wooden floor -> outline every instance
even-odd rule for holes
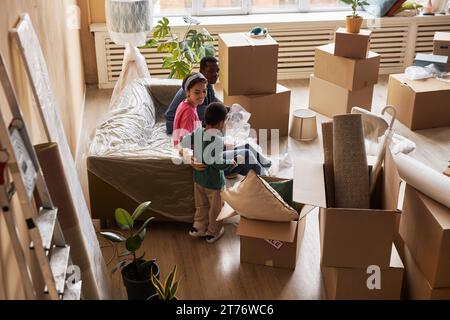
[[[178,296],[182,299],[307,299],[320,299],[324,298],[320,269],[320,253],[318,223],[318,213],[316,209],[307,216],[307,227],[296,269],[290,270],[240,263],[239,237],[235,235],[235,227],[232,223],[226,225],[226,232],[223,238],[213,245],[199,239],[192,239],[187,233],[190,225],[175,223],[151,223],[143,248],[147,258],[157,258],[163,277],[169,273],[174,264],[178,265],[180,285]],[[441,173],[446,168],[450,159],[450,127],[413,132],[397,121],[394,127],[397,133],[409,138],[417,144],[417,150],[411,155]],[[88,143],[90,134],[94,126],[104,115],[107,110],[112,90],[99,90],[95,88],[88,88],[83,127],[83,133],[77,158],[77,165],[85,193],[87,191],[84,162],[84,151]],[[312,142],[304,143],[288,138],[282,139],[281,153],[289,153],[292,160],[298,157],[319,160],[323,160],[320,131],[319,138]],[[279,82],[292,90],[291,110],[308,107],[308,80],[287,80]],[[381,76],[374,92],[373,111],[378,112],[386,105],[387,76]],[[126,294],[121,283],[120,274],[113,276],[114,298],[125,299]],[[113,246],[101,239],[105,259],[111,268],[115,263]],[[281,176],[292,176],[292,169],[285,169]],[[222,90],[217,86],[218,97],[222,97]],[[321,122],[327,117],[319,116]]]

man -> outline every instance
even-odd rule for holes
[[[208,81],[207,94],[203,103],[197,107],[197,112],[200,120],[204,123],[204,116],[206,108],[210,103],[220,101],[216,98],[213,86],[217,81],[219,74],[219,68],[217,59],[213,57],[204,57],[200,63],[200,72],[205,76]],[[173,130],[173,125],[176,112],[178,107],[183,100],[186,99],[186,94],[182,88],[180,88],[165,113],[166,125],[166,130],[168,134],[172,134]]]

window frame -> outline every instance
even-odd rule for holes
[[[170,16],[181,16],[185,15],[200,16],[216,16],[237,15],[260,14],[294,13],[321,12],[344,11],[349,10],[350,6],[323,7],[311,8],[309,0],[297,0],[297,5],[294,7],[269,10],[265,9],[252,9],[252,0],[241,0],[241,6],[239,7],[226,9],[226,8],[205,9],[203,5],[205,0],[192,0],[192,7],[184,12],[180,11],[171,11],[155,14],[155,17]]]

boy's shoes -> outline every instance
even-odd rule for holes
[[[224,231],[224,227],[222,227],[218,235],[217,236],[209,235],[206,236],[206,242],[211,243],[213,243],[220,239],[223,235],[225,230]]]
[[[200,231],[193,227],[192,227],[189,232],[189,235],[193,237],[202,237],[206,236],[206,232],[204,231]]]

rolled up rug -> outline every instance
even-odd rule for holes
[[[364,139],[362,120],[361,114],[344,114],[333,117],[333,160],[335,199],[335,207],[340,208],[355,208],[368,209],[370,206],[369,183],[369,174]]]
[[[97,266],[92,266],[98,262],[90,262],[87,247],[94,244],[84,242],[83,234],[78,217],[70,192],[69,186],[65,177],[63,165],[59,153],[57,143],[46,143],[35,146],[36,153],[54,205],[58,208],[58,219],[66,242],[71,248],[70,252],[73,264],[79,267],[81,272],[82,288],[83,298],[89,300],[98,299],[97,290],[93,268],[101,266],[105,262],[99,261]]]

